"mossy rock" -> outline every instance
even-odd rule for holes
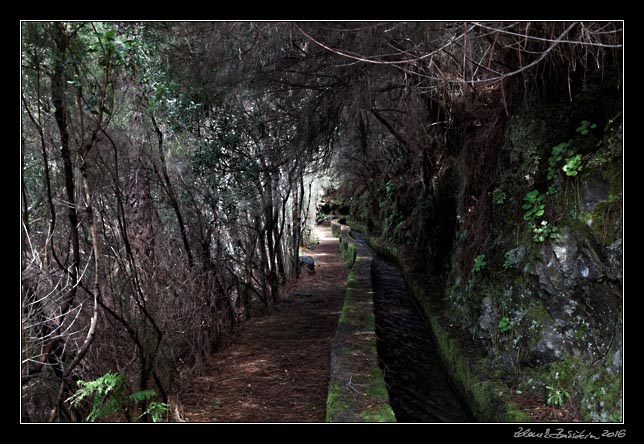
[[[361,412],[361,418],[366,422],[394,422],[396,421],[394,412],[389,404],[376,404],[378,405],[371,406]]]
[[[621,374],[617,373],[609,367],[598,362],[594,365],[577,357],[568,355],[556,362],[527,370],[524,375],[524,382],[519,386],[523,389],[542,394],[544,405],[546,405],[549,390],[555,389],[567,393],[572,401],[578,406],[580,415],[585,422],[620,422],[622,416],[623,400],[622,388],[623,382]],[[563,403],[569,402],[566,396]]]

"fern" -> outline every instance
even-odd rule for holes
[[[144,391],[139,391],[131,394],[128,396],[128,400],[129,399],[136,403],[146,401],[152,398],[157,394],[154,390],[142,390]]]
[[[169,406],[165,403],[155,402],[151,402],[143,413],[138,419],[139,419],[146,415],[150,415],[153,422],[161,422],[163,418],[163,414],[169,410]]]
[[[113,374],[110,370],[106,374],[92,381],[87,381],[79,380],[77,383],[79,387],[77,391],[69,398],[65,401],[70,403],[72,407],[77,408],[82,401],[87,398],[93,396],[92,408],[86,419],[87,421],[94,422],[100,419],[105,418],[127,409],[130,405],[144,402],[150,400],[156,396],[155,390],[145,390],[134,392],[124,397],[124,375],[120,373]],[[163,415],[168,409],[167,403],[153,401],[149,403],[146,409],[136,420],[139,420],[148,414],[154,423],[163,420]]]

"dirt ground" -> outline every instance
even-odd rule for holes
[[[240,329],[237,336],[229,346],[215,355],[204,373],[190,381],[189,396],[182,401],[184,417],[190,422],[324,422],[330,367],[330,352],[343,302],[345,282],[348,274],[348,266],[339,258],[338,241],[332,235],[329,227],[317,226],[316,233],[319,243],[310,250],[306,249],[303,254],[312,256],[315,261],[315,275],[303,269],[299,280],[285,288],[286,299],[274,308],[273,315],[249,320]]]

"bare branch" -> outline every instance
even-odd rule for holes
[[[569,44],[587,46],[593,46],[611,48],[621,48],[624,46],[620,44],[608,44],[596,42],[592,42],[577,40],[563,40],[562,36],[567,34],[567,32],[563,33],[558,39],[551,39],[529,35],[530,34],[522,34],[502,29],[497,28],[477,22],[473,22],[475,26],[485,29],[504,34],[516,36],[531,40],[560,44]],[[609,33],[617,33],[621,31],[621,29],[619,30],[612,31]],[[602,34],[607,34],[610,32],[606,32]]]

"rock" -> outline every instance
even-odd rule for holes
[[[622,335],[623,335],[621,323],[617,323],[616,331],[614,337],[614,342],[613,348],[614,350],[613,357],[609,370],[616,374],[621,374],[623,365],[622,350],[623,345],[622,342]]]
[[[621,284],[622,278],[622,258],[623,254],[622,243],[622,239],[618,239],[606,248],[606,256],[607,262],[606,273],[609,278],[620,282]]]
[[[559,238],[550,244],[544,244],[539,248],[540,260],[536,261],[531,268],[531,273],[537,276],[540,286],[545,292],[554,297],[569,296],[573,290],[586,286],[591,282],[598,281],[606,276],[603,262],[597,248],[588,237],[578,233],[579,240],[573,233],[569,227],[563,227]]]
[[[541,365],[541,364],[553,362],[562,356],[562,352],[564,349],[564,336],[558,332],[555,326],[551,324],[548,324],[541,330],[539,339],[534,347],[531,351],[530,361],[534,364]]]
[[[523,245],[522,245],[517,248],[512,249],[507,251],[505,255],[505,260],[506,264],[510,267],[517,267],[523,260],[527,252],[527,248]],[[505,268],[505,263],[504,266]]]
[[[481,304],[481,314],[478,321],[479,327],[479,338],[490,338],[493,332],[497,328],[499,320],[498,308],[490,296],[483,297]]]
[[[309,273],[313,274],[314,272],[315,274],[315,262],[313,257],[311,256],[300,256],[300,266],[305,267]]]
[[[589,212],[593,210],[597,203],[608,199],[609,193],[609,183],[602,177],[597,174],[593,174],[592,176],[582,181],[582,198],[580,203],[583,211]]]

